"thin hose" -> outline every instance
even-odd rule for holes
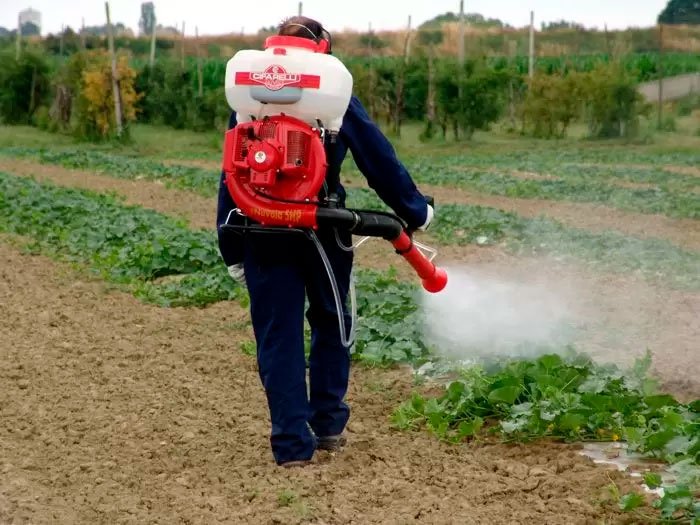
[[[344,312],[336,279],[331,265],[325,250],[322,245],[315,232],[312,229],[309,233],[309,237],[315,245],[320,255],[325,267],[333,293],[338,316],[338,320],[341,343],[345,348],[350,348],[354,342],[355,336],[355,326],[356,308],[354,298],[355,293],[351,274],[351,284],[350,288],[352,304],[352,323],[349,338],[346,331],[344,319]]]

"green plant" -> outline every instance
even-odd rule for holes
[[[524,129],[535,137],[552,138],[557,138],[565,136],[569,125],[580,115],[581,81],[581,76],[573,73],[564,76],[554,75],[547,75],[540,73],[532,78],[528,83],[526,95],[520,111]]]
[[[644,102],[642,95],[638,91],[635,79],[619,64],[603,65],[583,77],[582,93],[586,106],[586,118],[591,136],[600,138],[613,137],[633,137],[639,130],[639,118],[649,112],[650,106]]]
[[[660,126],[658,129],[660,131],[669,132],[673,132],[677,131],[677,122],[675,116],[670,114],[664,116]]]
[[[504,441],[523,441],[545,437],[571,441],[627,441],[629,448],[667,461],[683,474],[676,485],[665,486],[665,495],[655,504],[664,519],[679,518],[698,520],[700,480],[698,465],[700,458],[700,400],[684,406],[671,396],[655,393],[655,383],[647,374],[652,361],[650,354],[636,363],[632,370],[624,372],[613,366],[596,364],[584,356],[572,354],[565,358],[551,354],[532,360],[517,360],[473,366],[459,372],[459,379],[448,383],[442,396],[429,398],[416,394],[396,410],[392,417],[393,424],[403,430],[425,427],[441,439],[452,442],[479,438],[485,429],[500,436]],[[644,502],[638,494],[628,494],[620,498],[620,507],[631,512]],[[648,480],[657,484],[661,480],[649,475]]]
[[[79,190],[58,187],[0,173],[0,230],[30,237],[32,249],[86,265],[106,280],[126,286],[142,299],[166,306],[203,305],[222,300],[247,300],[246,294],[228,275],[219,255],[214,231],[192,231],[180,222],[152,211],[120,204],[112,197]]]
[[[76,107],[74,132],[80,137],[95,140],[99,140],[115,135],[117,129],[111,64],[108,53],[101,51],[97,51],[87,54],[84,70],[82,70],[80,86],[76,99]],[[128,124],[136,119],[136,103],[139,97],[134,88],[134,81],[135,73],[128,63],[128,58],[124,55],[120,55],[117,60],[117,72],[121,117],[123,132],[128,128]]]

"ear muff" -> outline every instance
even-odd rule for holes
[[[318,50],[319,53],[330,54],[331,50],[330,41],[324,38],[321,38],[317,40]]]
[[[327,54],[332,54],[332,39],[330,33],[322,27],[321,32],[321,37],[316,40],[319,46],[319,52]]]
[[[329,32],[323,28],[321,28],[321,35],[319,36],[314,33],[311,29],[306,26],[302,24],[294,23],[289,23],[288,26],[294,26],[302,28],[306,30],[312,37],[312,38],[317,45],[317,52],[327,54],[331,54],[331,36]]]

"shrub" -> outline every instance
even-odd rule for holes
[[[616,63],[597,67],[594,71],[583,75],[582,91],[586,106],[586,118],[591,136],[599,138],[614,137],[631,137],[637,134],[639,130],[639,118],[649,112],[651,106],[646,103],[637,89],[636,79]]]
[[[111,61],[108,54],[103,51],[88,52],[84,68],[81,73],[80,87],[76,103],[74,130],[78,136],[90,139],[104,139],[114,134],[116,130],[115,110],[112,83]],[[122,123],[126,131],[129,123],[134,121],[136,117],[136,103],[139,98],[134,88],[135,71],[128,65],[128,58],[124,55],[119,55],[117,63],[117,70],[119,90],[121,103]]]
[[[49,93],[50,84],[49,77],[49,67],[45,59],[40,55],[25,51],[18,61],[11,52],[0,54],[0,115],[0,121],[10,124],[30,124],[35,110],[44,103]]]
[[[529,81],[526,94],[520,112],[524,131],[537,137],[545,138],[564,137],[571,123],[580,115],[581,101],[581,75],[573,73],[565,76],[537,74]]]

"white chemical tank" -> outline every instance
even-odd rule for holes
[[[317,52],[318,44],[312,40],[296,37],[277,36],[266,39],[266,50],[240,50],[227,63],[225,86],[227,102],[236,113],[238,123],[284,113],[316,126],[319,119],[327,130],[336,131],[340,128],[352,94],[353,81],[352,76],[342,62],[332,55]]]

